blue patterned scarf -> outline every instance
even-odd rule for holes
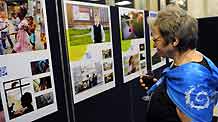
[[[215,94],[215,89],[218,88],[218,70],[211,60],[206,57],[204,57],[209,65],[209,66],[211,70],[198,63],[191,62],[172,69],[170,69],[170,67],[167,68],[163,71],[162,76],[158,82],[149,89],[147,93],[149,93],[156,89],[161,83],[166,83],[167,89],[167,93],[170,98],[177,107],[187,116],[192,119],[192,122],[212,122],[213,110],[215,103]]]

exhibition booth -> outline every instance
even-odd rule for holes
[[[67,0],[0,0],[0,28],[1,32],[0,47],[0,122],[53,122],[51,121],[73,122],[146,122],[146,114],[148,103],[146,96],[146,89],[140,86],[139,79],[141,74],[151,73],[158,77],[164,68],[170,65],[171,60],[164,58],[158,56],[151,34],[150,26],[149,22],[153,20],[157,15],[157,11],[140,10],[132,8],[82,2]],[[210,58],[218,65],[218,50],[216,46],[218,27],[218,17],[199,18],[199,41],[197,50],[201,51]],[[215,113],[218,113],[217,109]]]

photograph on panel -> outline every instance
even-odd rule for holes
[[[142,61],[141,63],[140,61],[140,65],[141,69],[145,69],[146,67],[146,61]]]
[[[139,47],[140,51],[145,51],[145,44],[139,44]]]
[[[37,109],[39,109],[52,104],[54,103],[54,97],[53,92],[49,92],[51,93],[47,93],[36,97],[35,100],[36,98],[36,103]]]
[[[1,55],[24,52],[31,51],[39,50],[43,50],[47,49],[46,37],[45,30],[45,25],[43,12],[43,8],[41,4],[40,0],[1,0],[0,3],[0,26],[1,34],[0,39],[1,37],[0,48],[0,55]]]
[[[48,72],[50,71],[49,66],[49,60],[47,59],[42,60],[34,61],[30,63],[31,65],[32,76],[33,75],[35,75]]]
[[[143,60],[147,59],[146,58],[146,57],[145,53],[140,53],[140,61]]]
[[[113,64],[112,66],[112,61],[110,59],[109,61],[105,61],[103,64],[103,67],[104,71],[112,70],[113,66],[112,68]]]
[[[104,79],[105,83],[109,83],[109,82],[113,81],[114,77],[113,79],[113,72],[106,74],[104,74]]]
[[[110,36],[109,13],[108,8],[104,7],[97,7],[85,5],[70,4],[66,4],[67,20],[68,24],[68,28],[67,32],[68,38],[67,37],[70,46],[83,45],[91,44],[96,43],[110,42]]]
[[[96,63],[92,63],[88,64],[88,63],[80,65],[81,66],[75,67],[74,67],[73,71],[75,92],[75,94],[77,94],[81,92],[86,90],[103,83],[103,77],[102,64],[99,62],[94,62]]]
[[[120,8],[120,14],[121,34],[122,40],[127,40],[131,39],[144,38],[144,15],[142,11],[139,11],[134,9]]]
[[[8,111],[9,119],[12,119],[23,115],[31,112],[35,110],[34,109],[32,101],[32,88],[29,80],[23,79],[15,79],[17,80],[8,81],[3,83],[4,88],[5,92],[5,96],[6,98]]]
[[[51,79],[51,77],[49,76],[45,77],[39,78],[38,79],[34,79],[33,82],[34,91],[37,92],[42,91],[47,89],[52,88]]]
[[[1,95],[1,91],[0,94],[0,122],[6,122],[5,119],[5,117],[4,112],[5,112],[3,108],[2,98]]]
[[[129,75],[138,71],[139,71],[139,54],[136,54],[132,55],[124,56],[123,60],[124,58],[124,72],[125,76]]]
[[[104,73],[109,71],[114,70],[113,65],[114,65],[113,60],[113,54],[112,37],[111,28],[110,11],[110,7],[106,5],[102,5],[90,3],[74,1],[64,1],[64,13],[65,17],[67,44],[71,75],[74,103],[78,103],[79,102],[111,88],[115,86],[115,81],[110,82],[106,86],[104,79]],[[108,62],[107,65],[103,63]],[[110,63],[109,60],[111,60],[111,65]]]
[[[102,53],[103,59],[112,58],[112,54],[111,49],[105,49],[101,51],[103,52]]]
[[[7,76],[8,75],[7,68],[6,66],[0,66],[0,77]]]

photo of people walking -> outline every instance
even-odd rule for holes
[[[45,25],[43,14],[43,7],[42,9],[40,0],[22,0],[13,2],[5,0],[1,0],[0,3],[0,55],[2,55],[29,51],[42,50],[47,49],[45,29]]]

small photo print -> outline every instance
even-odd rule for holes
[[[35,61],[31,62],[31,65],[32,75],[35,75],[48,72],[50,71],[49,67],[49,63],[48,59],[43,60]]]
[[[0,77],[7,76],[8,75],[7,71],[7,67],[5,66],[1,66],[0,69]]]
[[[144,51],[145,49],[145,44],[139,44],[139,47],[140,51]]]
[[[51,77],[49,76],[41,78],[38,79],[34,79],[33,82],[34,91],[37,92],[42,91],[48,89],[52,87],[51,82]]]
[[[109,83],[109,82],[113,81],[113,71],[112,73],[106,74],[104,76],[105,83]]]
[[[112,62],[110,61],[108,62],[104,62],[103,67],[104,71],[111,70],[112,68]]]
[[[107,50],[102,50],[103,59],[111,58],[112,56],[112,54],[111,49],[105,49]]]
[[[36,96],[36,101],[37,109],[39,109],[43,107],[47,106],[54,103],[54,99],[53,92],[49,92],[51,93],[48,93],[41,95],[37,97]]]
[[[142,62],[140,63],[141,69],[145,69],[146,67],[146,62]]]
[[[32,95],[31,91],[32,87],[31,87],[30,83],[29,83],[24,79],[19,79],[15,80],[9,81],[2,83],[4,84],[4,88],[6,96],[7,105],[8,109],[9,119],[13,119],[15,118],[31,112],[35,110],[34,109],[32,103]]]
[[[103,83],[103,78],[102,63],[98,62],[93,62],[95,63],[85,64],[81,65],[73,68],[74,85],[75,89],[75,94],[77,94],[81,92],[91,88],[95,86]]]
[[[134,54],[136,55],[125,56],[124,59],[124,72],[125,76],[129,75],[138,71],[139,71],[139,54]]]
[[[141,53],[140,56],[140,60],[144,60],[145,58],[145,53]]]

